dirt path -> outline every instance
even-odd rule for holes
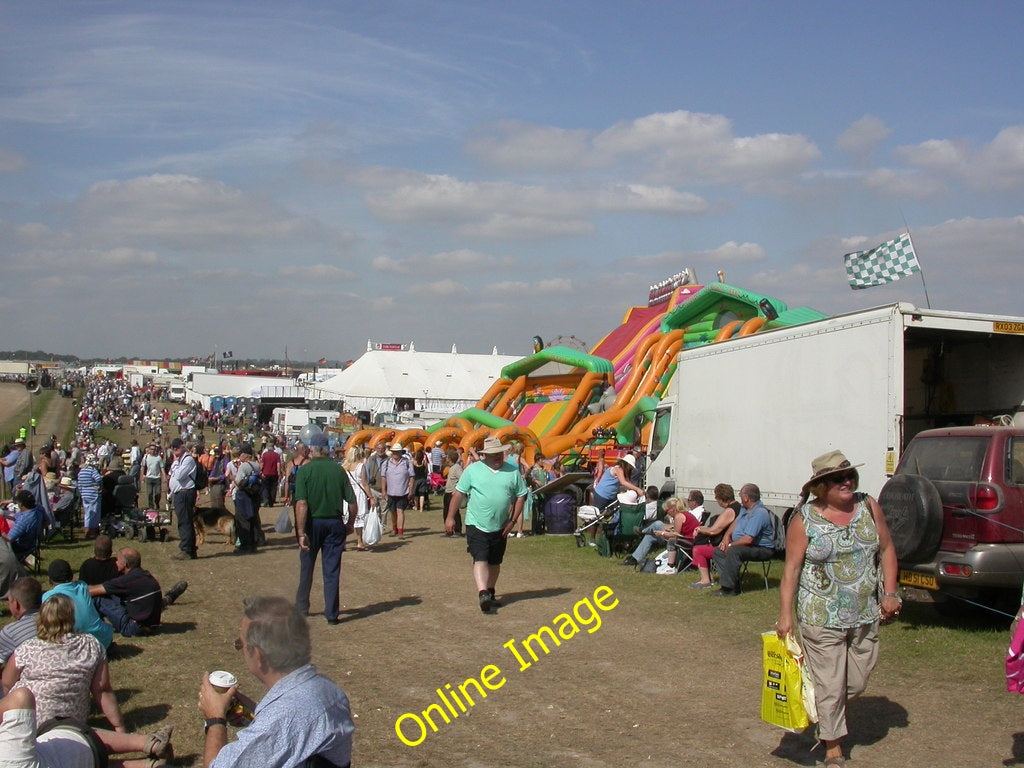
[[[567,538],[514,541],[499,587],[508,604],[494,615],[481,615],[470,582],[465,545],[439,537],[437,511],[414,517],[411,537],[369,553],[345,553],[343,573],[343,624],[330,628],[319,614],[311,617],[315,663],[345,688],[353,703],[358,730],[354,765],[408,768],[423,766],[617,768],[624,765],[745,766],[815,765],[811,738],[786,734],[759,721],[759,638],[727,601],[675,599],[673,590],[686,589],[680,580],[659,601],[637,592],[643,576],[601,560],[595,580],[592,553],[578,551]],[[128,657],[115,662],[112,670],[136,729],[168,716],[178,729],[175,740],[184,764],[197,764],[202,732],[195,710],[195,686],[202,671],[223,668],[237,672],[248,692],[259,693],[230,643],[237,636],[240,596],[257,591],[292,595],[298,575],[293,539],[276,535],[258,556],[231,558],[215,533],[196,562],[172,562],[173,544],[143,544],[144,562],[166,585],[186,577],[193,585],[168,615],[164,633],[126,647]],[[884,657],[866,696],[851,709],[852,765],[927,767],[953,761],[966,766],[1013,765],[1019,735],[1019,702],[1000,692],[998,676],[974,680],[929,673],[927,679],[904,675],[887,664]],[[468,677],[489,679],[493,687],[464,712],[447,724],[433,708],[437,732],[429,731],[417,747],[401,743],[394,726],[401,717],[406,740],[418,742],[423,734],[414,716],[441,702],[437,690],[457,689]],[[531,658],[522,641],[543,626],[565,626],[559,618],[604,584],[613,591],[599,625],[586,605],[579,607],[581,633]],[[776,606],[777,590],[744,595],[771,617]],[[506,645],[510,643],[530,666],[524,668]],[[321,611],[319,589],[314,589],[313,612]]]
[[[56,434],[61,441],[75,418],[75,414],[71,399],[60,397],[59,391],[47,394],[45,407],[38,407],[42,397],[33,394],[33,414],[37,420],[37,433],[34,437],[30,435],[28,441],[33,449],[37,448],[52,434]],[[0,422],[5,421],[13,414],[23,415],[24,426],[29,426],[29,393],[22,384],[10,383],[0,383]]]
[[[786,734],[759,721],[760,652],[758,632],[774,620],[779,592],[754,590],[732,601],[687,593],[688,576],[670,578],[636,574],[575,547],[569,537],[540,537],[512,542],[499,587],[507,605],[489,617],[478,610],[463,542],[439,538],[440,512],[411,515],[407,541],[386,539],[377,552],[344,554],[342,575],[343,623],[330,628],[323,619],[320,586],[314,586],[312,628],[315,664],[344,687],[351,698],[358,728],[353,765],[376,767],[546,768],[550,766],[617,768],[627,765],[732,767],[821,765],[811,738]],[[256,593],[294,595],[298,568],[293,537],[270,534],[268,546],[256,556],[234,558],[220,535],[212,532],[197,561],[174,562],[175,542],[140,544],[144,563],[166,587],[183,578],[192,586],[167,614],[160,634],[119,644],[120,653],[110,668],[130,729],[142,731],[166,720],[174,724],[178,765],[201,765],[202,729],[195,706],[196,684],[204,670],[227,669],[237,673],[245,691],[257,697],[262,693],[231,645],[238,634],[241,596]],[[949,669],[902,670],[885,654],[886,638],[920,631],[911,624],[883,628],[882,659],[865,696],[850,708],[850,766],[1024,765],[1024,729],[1020,724],[1020,700],[1004,693],[997,659],[971,660],[951,646]],[[605,585],[614,595],[598,594],[610,611],[577,606],[579,633],[544,651],[534,642],[535,661],[524,640],[545,626],[568,633],[564,615]],[[464,711],[449,697],[456,719],[438,696],[472,678],[492,685]],[[89,553],[87,545],[58,542],[44,552],[44,560],[63,556],[76,567]],[[420,741],[422,713],[431,706],[437,732],[429,729],[418,746],[403,744],[394,730],[399,718],[407,741]],[[264,523],[272,523],[280,507],[263,512]]]

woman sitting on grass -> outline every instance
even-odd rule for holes
[[[74,605],[66,595],[55,595],[47,600],[40,609],[37,625],[37,638],[26,641],[17,648],[3,671],[2,681],[5,693],[20,688],[28,688],[34,696],[37,722],[41,725],[54,718],[68,719],[84,726],[89,714],[90,692],[114,730],[94,729],[104,747],[112,753],[140,752],[150,757],[143,760],[123,762],[126,768],[148,767],[160,764],[153,758],[173,758],[173,749],[170,742],[172,727],[166,726],[148,735],[128,734],[111,684],[108,665],[101,644],[91,635],[74,632]]]

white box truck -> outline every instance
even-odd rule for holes
[[[710,502],[716,483],[759,485],[764,503],[778,513],[794,505],[803,483],[809,478],[811,459],[832,449],[841,449],[854,464],[862,462],[860,488],[876,497],[895,468],[904,447],[916,433],[929,428],[968,424],[1001,416],[1024,425],[1024,318],[926,309],[898,303],[681,351],[672,385],[657,407],[649,448],[647,484],[660,487],[663,497],[698,488]]]
[[[296,436],[302,428],[311,423],[317,424],[323,428],[336,426],[340,415],[338,411],[322,410],[314,410],[303,408],[278,407],[273,409],[270,425],[272,433],[287,436]]]

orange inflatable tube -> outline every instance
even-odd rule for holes
[[[436,444],[444,445],[450,442],[458,443],[465,434],[467,430],[454,426],[450,426],[440,428],[426,438],[424,444],[425,448],[430,449]]]
[[[480,427],[465,434],[458,446],[462,452],[467,453],[481,443],[491,432],[491,427]]]
[[[374,434],[376,434],[377,430],[371,429],[364,429],[353,433],[346,444],[349,447],[359,447],[371,439]]]
[[[477,403],[476,407],[482,410],[490,410],[491,406],[494,402],[513,381],[506,378],[498,378],[492,384],[486,392]]]
[[[662,339],[665,334],[659,333],[652,333],[641,342],[636,351],[632,368],[625,382],[619,386],[614,407],[621,407],[627,405],[633,398],[633,393],[647,370],[643,363],[650,353],[652,347]]]
[[[494,431],[492,436],[498,438],[504,444],[516,440],[523,444],[523,457],[531,466],[535,461],[537,451],[541,449],[541,441],[531,429],[514,425],[510,426],[502,427]]]
[[[458,428],[465,432],[470,431],[475,428],[473,422],[466,418],[457,416],[453,416],[445,420],[442,425],[442,428]]]
[[[744,323],[737,335],[737,337],[743,337],[751,335],[758,332],[767,322],[766,318],[759,316],[750,319]]]
[[[411,428],[400,432],[395,435],[394,441],[400,443],[410,449],[415,450],[417,443],[422,446],[430,435],[427,431],[419,428]]]
[[[582,378],[574,394],[555,422],[553,422],[547,430],[547,434],[564,434],[572,424],[579,418],[579,413],[585,404],[590,399],[593,389],[606,379],[606,375],[592,372],[588,372]]]
[[[715,343],[727,340],[733,336],[737,329],[741,327],[745,322],[741,320],[736,320],[728,323],[721,328],[714,340]]]
[[[369,448],[376,448],[377,445],[382,442],[389,446],[394,442],[396,431],[392,429],[379,431],[369,440]]]
[[[527,379],[526,375],[521,375],[514,380],[507,388],[495,404],[491,412],[494,415],[502,418],[506,418],[506,414],[509,412],[512,401],[520,395],[524,390]]]

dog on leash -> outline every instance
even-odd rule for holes
[[[205,542],[207,529],[211,528],[225,536],[225,546],[233,548],[236,540],[234,517],[222,509],[196,508],[193,520],[196,542],[196,546],[200,546]]]

